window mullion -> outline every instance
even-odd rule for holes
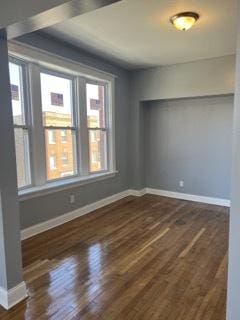
[[[81,78],[78,78],[77,83],[78,91],[78,107],[79,115],[78,119],[79,119],[78,141],[79,145],[80,161],[80,173],[83,177],[89,174],[89,140],[88,136],[87,119],[86,90],[86,86],[85,79]]]
[[[111,172],[116,170],[115,147],[115,111],[114,107],[115,95],[115,82],[114,80],[110,83],[107,84],[105,88],[106,88],[105,93],[106,113],[106,118],[107,135],[108,155],[108,168]]]
[[[45,128],[43,129],[54,130],[72,130],[72,131],[76,130],[76,127],[74,126],[75,127],[71,126],[45,126],[47,125],[43,126]]]
[[[41,98],[40,69],[38,65],[34,64],[30,64],[29,67],[30,89],[30,96],[32,108],[32,124],[31,129],[32,151],[32,157],[33,161],[32,165],[34,184],[37,186],[45,185],[46,181],[46,165],[45,158],[46,160],[45,147],[45,134],[43,125],[42,121]]]

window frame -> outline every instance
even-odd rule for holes
[[[110,133],[109,126],[109,106],[107,96],[108,86],[106,82],[86,79],[86,87],[88,83],[89,84],[97,85],[105,87],[104,88],[104,117],[105,127],[88,127],[88,122],[87,125],[88,137],[90,137],[89,132],[90,130],[94,131],[94,130],[98,131],[102,131],[106,132],[106,145],[107,151],[106,149],[107,154],[106,161],[106,169],[99,170],[95,171],[91,171],[90,168],[90,152],[88,152],[89,162],[88,168],[89,174],[89,175],[93,174],[110,172],[109,171],[110,166],[109,147],[109,137]],[[87,109],[87,105],[86,103],[86,107]]]
[[[10,59],[16,59],[23,62],[28,68],[27,76],[29,77],[29,93],[28,114],[32,121],[30,130],[29,139],[31,162],[31,169],[32,185],[19,191],[20,199],[25,199],[37,196],[40,194],[53,192],[74,186],[89,183],[111,177],[117,174],[115,156],[115,125],[114,112],[115,80],[116,76],[84,65],[75,61],[26,45],[22,45],[15,41],[11,41],[9,44]],[[46,167],[45,144],[44,130],[42,120],[42,111],[40,81],[36,75],[40,78],[40,72],[48,73],[66,78],[73,79],[73,110],[76,123],[76,155],[79,157],[76,160],[77,175],[51,180],[46,180]],[[105,125],[109,132],[107,135],[107,169],[105,170],[90,172],[89,150],[87,122],[86,83],[91,83],[100,85],[104,85],[105,101]],[[36,143],[44,142],[40,149],[42,150],[36,150]],[[41,118],[36,125],[37,114],[41,114]],[[40,107],[32,109],[32,105]],[[44,165],[40,162],[43,158]],[[41,159],[37,159],[39,154]],[[67,129],[61,127],[60,129]]]
[[[79,151],[78,144],[78,134],[77,136],[78,128],[78,114],[76,102],[77,99],[75,90],[75,86],[76,78],[72,75],[57,71],[49,68],[41,67],[41,65],[40,65],[39,70],[39,74],[40,78],[42,73],[66,79],[71,81],[71,90],[72,116],[72,125],[70,126],[47,126],[42,123],[43,130],[45,135],[46,130],[59,130],[74,131],[75,133],[75,139],[71,138],[73,139],[72,143],[73,149],[73,162],[74,166],[73,168],[76,173],[72,175],[57,178],[53,179],[48,179],[47,176],[47,161],[45,160],[46,167],[45,171],[46,177],[46,183],[49,183],[61,180],[69,179],[77,177],[79,177],[79,172],[78,157]],[[45,156],[46,154],[46,140],[44,140],[45,152]],[[41,79],[40,81],[40,95],[41,93]],[[42,109],[42,102],[41,105],[41,113],[43,112]]]
[[[19,191],[28,189],[32,187],[33,186],[32,153],[31,149],[32,151],[31,144],[32,146],[31,133],[32,129],[31,114],[31,107],[29,95],[29,85],[28,66],[28,62],[20,58],[10,55],[9,56],[9,63],[15,64],[21,68],[21,77],[20,88],[23,101],[22,102],[22,116],[24,124],[20,125],[15,124],[13,118],[13,122],[14,134],[15,136],[15,129],[22,129],[24,135],[24,131],[27,131],[28,139],[28,152],[29,154],[25,157],[27,158],[29,163],[28,164],[27,172],[30,183],[26,185],[19,187],[18,188]],[[26,153],[26,151],[24,148],[24,153]],[[17,156],[16,159],[17,161]],[[25,169],[26,171],[26,166]]]

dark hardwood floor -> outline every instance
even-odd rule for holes
[[[0,320],[38,319],[65,320],[77,319],[126,320],[225,320],[226,278],[228,238],[228,208],[150,195],[146,195],[140,198],[129,197],[61,226],[24,241],[22,247],[23,253],[24,275],[29,291],[29,298],[9,311],[0,310]]]

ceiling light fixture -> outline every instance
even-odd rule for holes
[[[193,27],[196,22],[199,18],[200,17],[198,13],[192,12],[181,12],[183,13],[179,13],[170,18],[171,23],[175,26],[176,29],[181,31],[185,31]]]

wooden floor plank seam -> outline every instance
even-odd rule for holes
[[[186,248],[179,256],[179,258],[184,258],[189,252],[199,239],[205,231],[207,229],[203,228],[202,228],[193,239]]]
[[[167,234],[170,230],[170,228],[168,227],[153,239],[144,244],[144,246],[139,250],[138,250],[137,254],[141,254],[141,252],[145,250],[147,248],[152,245],[160,239],[166,235],[166,232]]]

